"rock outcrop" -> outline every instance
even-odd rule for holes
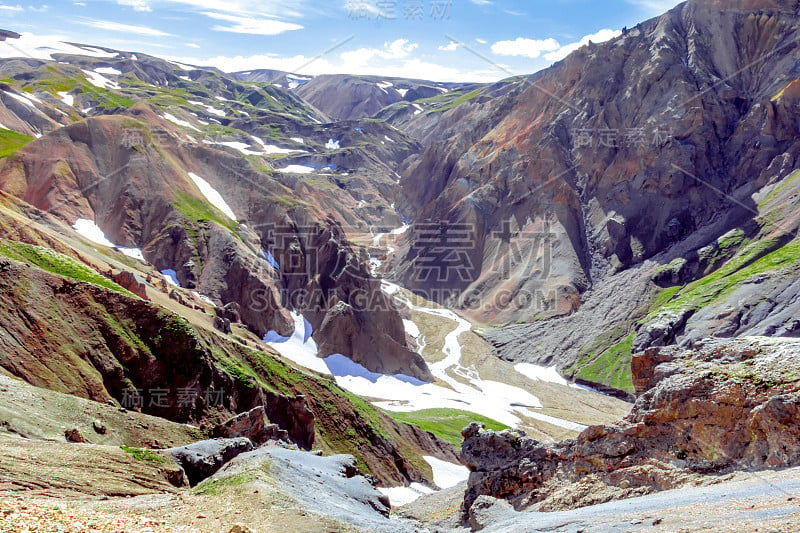
[[[289,442],[289,435],[287,431],[282,429],[276,424],[270,423],[263,405],[246,412],[242,413],[219,425],[212,430],[212,436],[223,438],[244,437],[249,439],[255,446],[259,446],[271,440]]]
[[[238,455],[253,450],[253,444],[249,439],[243,437],[226,439],[218,439],[202,441],[185,446],[164,450],[163,453],[173,458],[184,471],[191,485],[195,485],[201,481],[209,477]]]
[[[800,342],[791,339],[755,337],[732,340],[706,340],[688,352],[675,347],[652,348],[634,357],[632,365],[638,398],[629,416],[613,426],[589,426],[577,438],[557,443],[542,443],[511,430],[502,432],[484,431],[476,423],[465,429],[461,457],[471,470],[464,506],[466,512],[481,494],[506,499],[518,509],[534,506],[539,510],[570,508],[677,487],[702,475],[748,468],[760,469],[800,465]]]

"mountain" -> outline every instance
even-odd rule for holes
[[[293,91],[306,102],[334,120],[356,120],[372,117],[388,106],[402,102],[410,103],[419,100],[430,99],[470,85],[462,83],[443,83],[392,77],[337,75],[304,76],[271,70],[255,70],[236,73],[240,78],[249,81],[269,82]]]
[[[505,359],[558,365],[564,373],[630,390],[629,354],[660,344],[677,342],[687,346],[704,336],[791,335],[795,318],[792,252],[797,226],[792,216],[798,151],[797,92],[797,2],[688,2],[605,43],[587,45],[547,70],[513,82],[502,96],[489,97],[487,87],[448,111],[433,126],[424,150],[405,162],[398,208],[417,223],[406,233],[401,257],[394,264],[395,274],[403,285],[458,308],[491,331],[486,335]],[[447,252],[463,259],[464,271],[441,279],[427,274],[432,225],[472,232],[467,244]]]

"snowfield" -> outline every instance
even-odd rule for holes
[[[205,179],[189,171],[189,176],[197,186],[209,202],[232,220],[236,221],[237,219],[233,211],[225,201],[219,192],[214,189]]]
[[[291,312],[295,325],[295,329],[291,337],[284,337],[273,331],[269,331],[263,338],[264,342],[276,350],[284,357],[302,366],[329,376],[331,373],[323,360],[317,357],[318,351],[317,345],[311,336],[313,331],[310,324],[299,312]]]
[[[189,128],[198,132],[202,133],[202,131],[190,123],[186,121],[180,119],[169,113],[165,113],[163,116],[164,119],[177,125]]]
[[[301,165],[288,165],[287,167],[280,169],[276,169],[280,172],[286,173],[305,174],[313,173],[316,169],[313,167]]]
[[[465,465],[451,463],[431,456],[423,456],[423,458],[432,467],[434,482],[440,489],[444,489],[452,487],[463,481],[466,481],[469,475],[469,470]]]

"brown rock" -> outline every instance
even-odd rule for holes
[[[76,428],[72,428],[65,431],[65,437],[68,442],[79,443],[85,443],[87,442],[83,436],[80,430]]]
[[[111,278],[114,282],[143,299],[148,300],[146,289],[145,281],[137,275],[128,271],[123,271],[112,275]]]
[[[271,440],[278,440],[286,442],[291,442],[287,431],[282,429],[276,424],[270,423],[263,405],[246,412],[238,415],[219,425],[212,430],[212,436],[217,437],[247,437],[255,446],[259,446]]]

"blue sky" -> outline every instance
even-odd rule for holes
[[[491,81],[517,74],[532,73],[553,63],[590,38],[596,42],[610,38],[624,26],[632,26],[680,3],[675,0],[227,0],[44,0],[0,0],[0,27],[35,36],[48,37],[156,55],[195,64],[212,65],[227,71],[273,68],[305,74],[344,73],[412,77],[442,81]]]

